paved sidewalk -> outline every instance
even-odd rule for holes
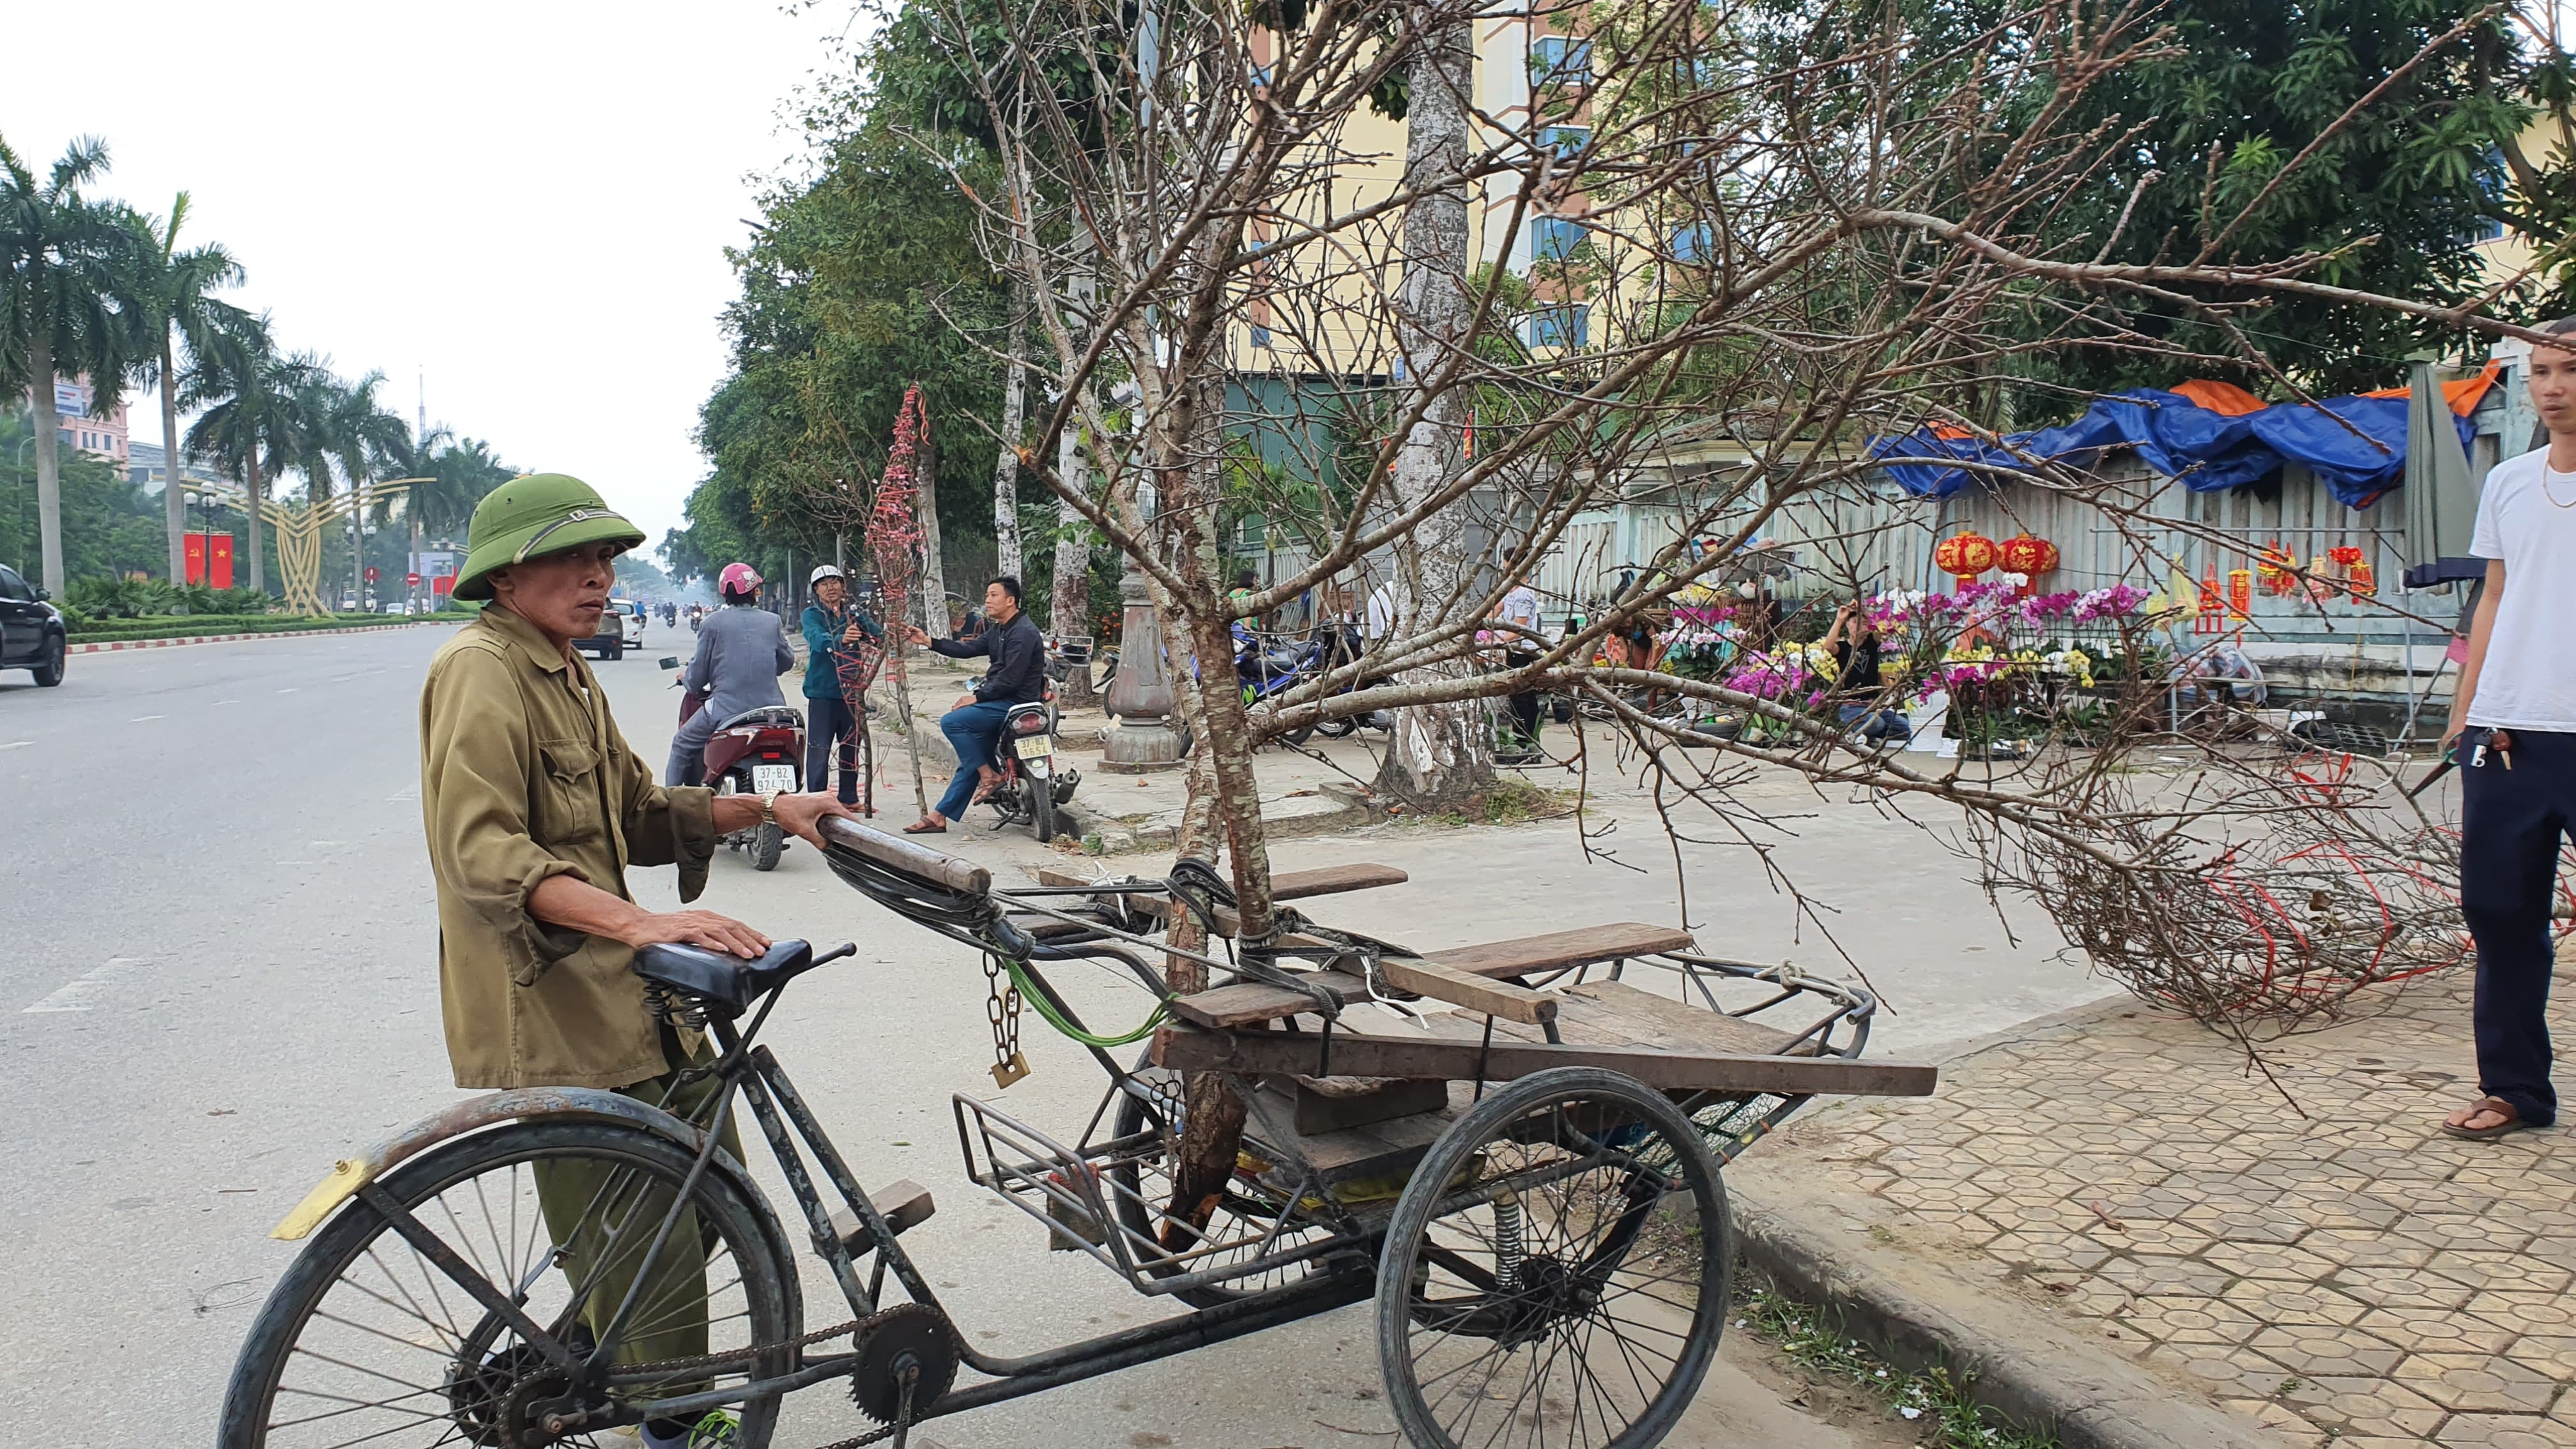
[[[2307,1113],[2303,1120],[2225,1038],[2126,1002],[2025,1029],[1949,1065],[1936,1098],[1835,1108],[1792,1127],[1729,1175],[1810,1189],[1829,1184],[1873,1239],[2050,1317],[2301,1445],[2576,1447],[2576,1154],[2560,1129],[2471,1144],[2438,1134],[2440,1116],[2473,1093],[2466,972],[2456,972],[2397,993],[2384,1013],[2264,1048],[2267,1067]],[[2566,1037],[2572,991],[2562,985],[2552,1023]]]

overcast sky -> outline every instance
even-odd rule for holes
[[[705,467],[690,438],[698,406],[724,371],[718,312],[735,290],[722,248],[743,240],[760,179],[799,164],[793,102],[853,23],[847,0],[791,17],[773,0],[713,0],[647,6],[556,0],[452,0],[430,7],[247,0],[225,5],[113,0],[48,33],[63,52],[49,63],[15,63],[0,91],[0,135],[30,166],[48,167],[74,135],[103,136],[114,164],[99,192],[163,214],[181,188],[193,196],[183,242],[221,240],[249,273],[232,299],[271,312],[282,347],[328,354],[345,376],[385,371],[387,397],[408,420],[423,375],[430,419],[489,442],[514,467],[579,474],[661,541]],[[129,396],[134,438],[159,441],[158,396]]]

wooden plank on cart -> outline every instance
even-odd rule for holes
[[[1310,993],[1260,982],[1241,982],[1172,999],[1170,1009],[1184,1020],[1207,1028],[1226,1029],[1276,1020],[1317,1010],[1316,1002]],[[1336,1001],[1344,1004],[1367,999],[1366,985],[1358,977],[1336,972],[1315,972],[1305,979],[1332,994]]]
[[[1328,1058],[1322,1033],[1263,1030],[1212,1031],[1191,1026],[1165,1025],[1154,1038],[1153,1060],[1175,1070],[1215,1070],[1257,1074],[1335,1074],[1471,1080],[1480,1072],[1487,1081],[1509,1080],[1561,1066],[1590,1066],[1619,1071],[1657,1089],[1843,1095],[1924,1096],[1935,1090],[1938,1069],[1927,1065],[1815,1057],[1706,1052],[1689,1053],[1632,1045],[1557,1045],[1496,1038],[1489,1048],[1474,1040],[1333,1033]]]
[[[1402,884],[1409,880],[1408,873],[1397,867],[1370,863],[1350,863],[1312,869],[1275,873],[1272,878],[1272,900],[1289,901]],[[1052,887],[1077,887],[1101,884],[1093,879],[1052,867],[1040,867],[1034,874],[1041,884]],[[1168,909],[1168,898],[1160,896],[1135,896],[1137,908],[1157,915]]]
[[[1628,921],[1427,953],[1430,961],[1475,976],[1505,978],[1668,951],[1695,949],[1695,940],[1688,931]]]
[[[1293,1095],[1291,1119],[1298,1133],[1309,1135],[1371,1125],[1442,1108],[1447,1104],[1446,1083],[1414,1079],[1342,1076],[1326,1078],[1295,1076],[1267,1083]]]
[[[1415,959],[1386,957],[1378,963],[1386,984],[1478,1012],[1537,1027],[1557,1019],[1557,998],[1513,983],[1468,976]],[[1240,982],[1174,999],[1171,1009],[1184,1020],[1216,1029],[1234,1028],[1316,1011],[1316,1004],[1310,993],[1260,982]],[[1308,973],[1306,979],[1329,990],[1344,1004],[1369,999],[1364,983],[1357,976],[1335,971]]]
[[[1655,995],[1625,982],[1604,980],[1566,987],[1561,996],[1560,1028],[1565,1038],[1580,1043],[1626,1044],[1675,1051],[1711,1051],[1754,1055],[1815,1054],[1814,1041],[1796,1042],[1791,1033],[1762,1023],[1726,1015],[1704,1006]],[[1526,1040],[1535,1034],[1517,1027],[1512,1034]]]
[[[1471,1088],[1439,1084],[1443,1097],[1436,1109],[1367,1125],[1314,1133],[1291,1127],[1296,1140],[1277,1145],[1292,1149],[1328,1184],[1355,1178],[1399,1175],[1412,1167],[1446,1128],[1472,1104]],[[1258,1138],[1270,1130],[1262,1123],[1289,1123],[1293,1109],[1287,1094],[1275,1083],[1257,1088],[1265,1113],[1256,1116],[1249,1130]]]

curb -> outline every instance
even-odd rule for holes
[[[283,630],[207,635],[199,635],[67,644],[66,655],[75,655],[226,642],[333,635],[350,635],[460,622],[456,620],[418,620],[400,623],[330,628]]]
[[[1835,1199],[1756,1181],[1727,1183],[1739,1260],[1776,1281],[1789,1296],[1835,1310],[1843,1328],[1892,1363],[1916,1372],[1938,1366],[1972,1375],[1970,1394],[2018,1423],[2052,1427],[2064,1449],[2283,1449],[2284,1442],[2269,1431],[2106,1349],[2067,1325],[2011,1300],[1984,1291],[1879,1240],[1883,1233]]]

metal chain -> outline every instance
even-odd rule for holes
[[[673,1373],[704,1368],[721,1368],[747,1360],[758,1354],[783,1349],[800,1349],[822,1341],[854,1334],[866,1320],[853,1319],[788,1340],[693,1357],[653,1361],[618,1366],[618,1373],[632,1375]]]
[[[1005,1088],[1030,1073],[1019,1044],[1019,1023],[1022,1001],[1016,982],[1008,979],[997,956],[987,953],[984,959],[984,968],[988,981],[987,1017],[992,1032],[995,1060],[991,1071],[999,1087]]]

